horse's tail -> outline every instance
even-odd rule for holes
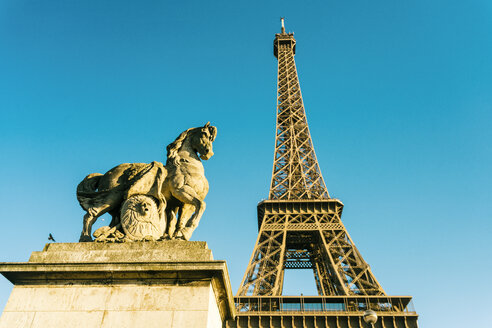
[[[101,194],[97,191],[99,182],[103,175],[99,173],[93,173],[88,175],[81,181],[77,187],[77,198],[82,208],[87,211],[90,208],[94,206],[94,199]]]

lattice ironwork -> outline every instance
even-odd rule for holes
[[[227,322],[226,328],[285,328],[289,327],[304,328],[366,328],[371,326],[363,321],[364,311],[370,309],[376,312],[378,316],[378,321],[374,327],[391,328],[418,328],[417,322],[418,316],[414,309],[410,296],[325,296],[284,296],[278,297],[270,296],[235,297],[237,316],[236,320]]]
[[[393,328],[417,328],[418,316],[410,305],[411,296],[387,296],[354,244],[341,220],[343,205],[339,200],[330,198],[319,168],[307,124],[294,58],[296,42],[292,33],[286,34],[282,19],[282,33],[276,34],[274,42],[274,54],[278,59],[278,82],[277,127],[273,171],[269,199],[258,203],[258,237],[252,255],[236,297],[236,320],[227,323],[226,328],[284,328],[288,327],[353,328],[369,327],[363,320],[364,311],[371,309],[377,313],[379,319],[374,327]],[[313,270],[318,296],[282,296],[285,270]]]
[[[328,199],[329,195],[319,168],[309,130],[304,107],[294,58],[296,42],[292,33],[286,34],[284,27],[281,34],[277,34],[274,43],[274,54],[278,60],[277,110],[277,118],[274,163],[270,190],[269,199]]]
[[[296,42],[292,33],[287,34],[282,26],[282,33],[277,34],[274,43],[274,54],[278,60],[278,85],[277,128],[273,171],[269,199],[258,204],[258,222],[259,232],[255,248],[237,295],[274,296],[282,295],[284,273],[284,269],[312,269],[319,295],[327,296],[350,295],[386,295],[372,273],[369,266],[363,259],[346,230],[341,220],[343,205],[339,200],[330,198],[321,174],[312,143],[304,109],[294,58]]]
[[[248,295],[282,296],[284,269],[312,269],[313,271],[319,295],[329,296],[344,295],[386,295],[372,273],[370,267],[363,259],[346,230],[341,220],[343,205],[338,199],[327,200],[285,201],[268,200],[261,202],[258,206],[258,212],[262,219],[257,244],[237,295],[243,296]]]

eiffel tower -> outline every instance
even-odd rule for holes
[[[275,151],[272,177],[268,199],[261,202],[257,206],[259,234],[249,263],[235,299],[238,316],[234,322],[229,322],[227,327],[334,327],[381,327],[385,328],[396,327],[412,328],[417,326],[418,316],[411,306],[411,296],[388,296],[376,279],[369,266],[364,260],[353,242],[341,220],[343,204],[340,200],[331,198],[324,182],[315,153],[308,126],[295,63],[296,41],[293,33],[286,33],[283,18],[281,32],[274,36],[274,54],[278,61],[277,112]],[[283,296],[284,271],[293,269],[312,269],[318,292],[318,296]]]

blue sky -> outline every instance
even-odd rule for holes
[[[484,0],[347,1],[129,1],[5,0],[0,2],[0,216],[4,231],[0,244],[0,261],[26,261],[32,251],[41,250],[50,231],[59,242],[75,242],[79,238],[83,213],[75,198],[75,186],[88,173],[105,171],[122,162],[165,161],[165,148],[181,131],[210,121],[219,128],[214,157],[204,165],[211,187],[207,200],[207,210],[192,240],[206,240],[216,259],[227,259],[233,289],[237,291],[257,236],[256,203],[267,197],[272,167],[275,125],[276,61],[272,52],[272,40],[280,28],[279,17],[286,16],[286,30],[295,32],[297,43],[296,61],[309,123],[320,167],[331,195],[345,203],[343,220],[351,236],[388,295],[412,295],[423,327],[484,327],[489,321],[483,308],[492,292],[487,276],[492,269],[491,251],[492,175],[492,2]],[[290,294],[315,292],[310,272],[288,273],[285,287]],[[3,277],[0,281],[0,308],[5,305],[12,286]]]

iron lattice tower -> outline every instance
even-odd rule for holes
[[[387,296],[352,241],[341,220],[343,203],[337,199],[330,198],[317,161],[306,117],[294,57],[297,43],[292,32],[286,34],[282,18],[282,30],[274,38],[274,55],[278,60],[277,115],[274,162],[269,197],[257,205],[259,232],[251,258],[235,299],[237,315],[236,320],[227,323],[227,328],[278,327],[346,328],[369,327],[363,320],[365,310],[375,310],[379,318],[374,327],[389,328],[417,328],[417,314],[412,308],[410,296]],[[282,296],[285,269],[309,269],[313,271],[319,296]]]
[[[277,118],[275,148],[274,160],[271,185],[268,199],[283,200],[329,199],[329,195],[320,171],[314,150],[305,113],[296,67],[294,59],[296,42],[292,33],[286,35],[284,26],[281,33],[276,35],[274,42],[274,54],[278,61],[277,98]]]
[[[282,33],[276,34],[274,42],[274,54],[278,61],[277,110],[276,137],[273,170],[269,195],[269,199],[258,204],[258,218],[259,234],[255,248],[237,295],[274,296],[282,295],[284,269],[313,269],[318,295],[325,296],[354,295],[386,295],[372,273],[370,267],[363,259],[346,230],[341,220],[343,205],[339,200],[330,198],[317,161],[307,122],[294,58],[296,45],[293,33],[286,33],[282,25]]]

